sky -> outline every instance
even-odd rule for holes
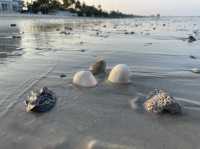
[[[160,13],[163,16],[200,16],[200,0],[80,0],[83,2],[84,1],[86,4],[95,5],[101,4],[103,9],[108,10],[119,10],[123,12],[134,14],[147,15]]]

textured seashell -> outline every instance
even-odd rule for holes
[[[28,112],[32,111],[33,112],[46,112],[53,108],[56,102],[56,97],[54,93],[46,87],[43,88],[39,91],[41,92],[33,92],[32,90],[31,94],[25,102],[26,106],[26,111]]]
[[[79,71],[81,72],[77,72],[74,76],[73,81],[74,84],[82,87],[93,87],[97,85],[97,81],[93,75],[90,71]]]
[[[128,83],[129,81],[129,69],[127,65],[123,64],[118,64],[120,65],[115,66],[111,71],[109,75],[108,80],[113,83]]]
[[[97,60],[95,64],[91,66],[90,67],[90,71],[94,74],[92,75],[97,75],[103,73],[105,73],[106,69],[106,62],[103,60]]]
[[[144,104],[145,110],[149,112],[156,113],[162,113],[166,112],[172,114],[176,114],[181,113],[181,106],[177,103],[173,97],[172,97],[166,92],[162,90],[156,90],[154,91],[153,91]]]

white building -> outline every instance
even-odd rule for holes
[[[20,0],[0,0],[0,13],[12,13],[21,11],[22,5],[22,1]]]

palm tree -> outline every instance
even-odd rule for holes
[[[100,5],[98,5],[98,10],[102,10],[102,6]]]
[[[75,8],[79,10],[81,9],[81,2],[78,0],[75,2]]]

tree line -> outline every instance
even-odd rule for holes
[[[136,17],[140,17],[135,15],[130,14],[126,14],[118,11],[112,11],[108,12],[103,10],[100,4],[96,7],[94,6],[90,6],[84,3],[84,2],[82,3],[78,0],[62,0],[62,3],[56,0],[36,0],[31,3],[27,3],[27,8],[29,13],[37,13],[41,12],[43,14],[48,14],[48,13],[60,10],[64,11],[68,11],[74,13],[75,13],[79,16],[88,17],[95,17],[114,18],[119,18]]]

